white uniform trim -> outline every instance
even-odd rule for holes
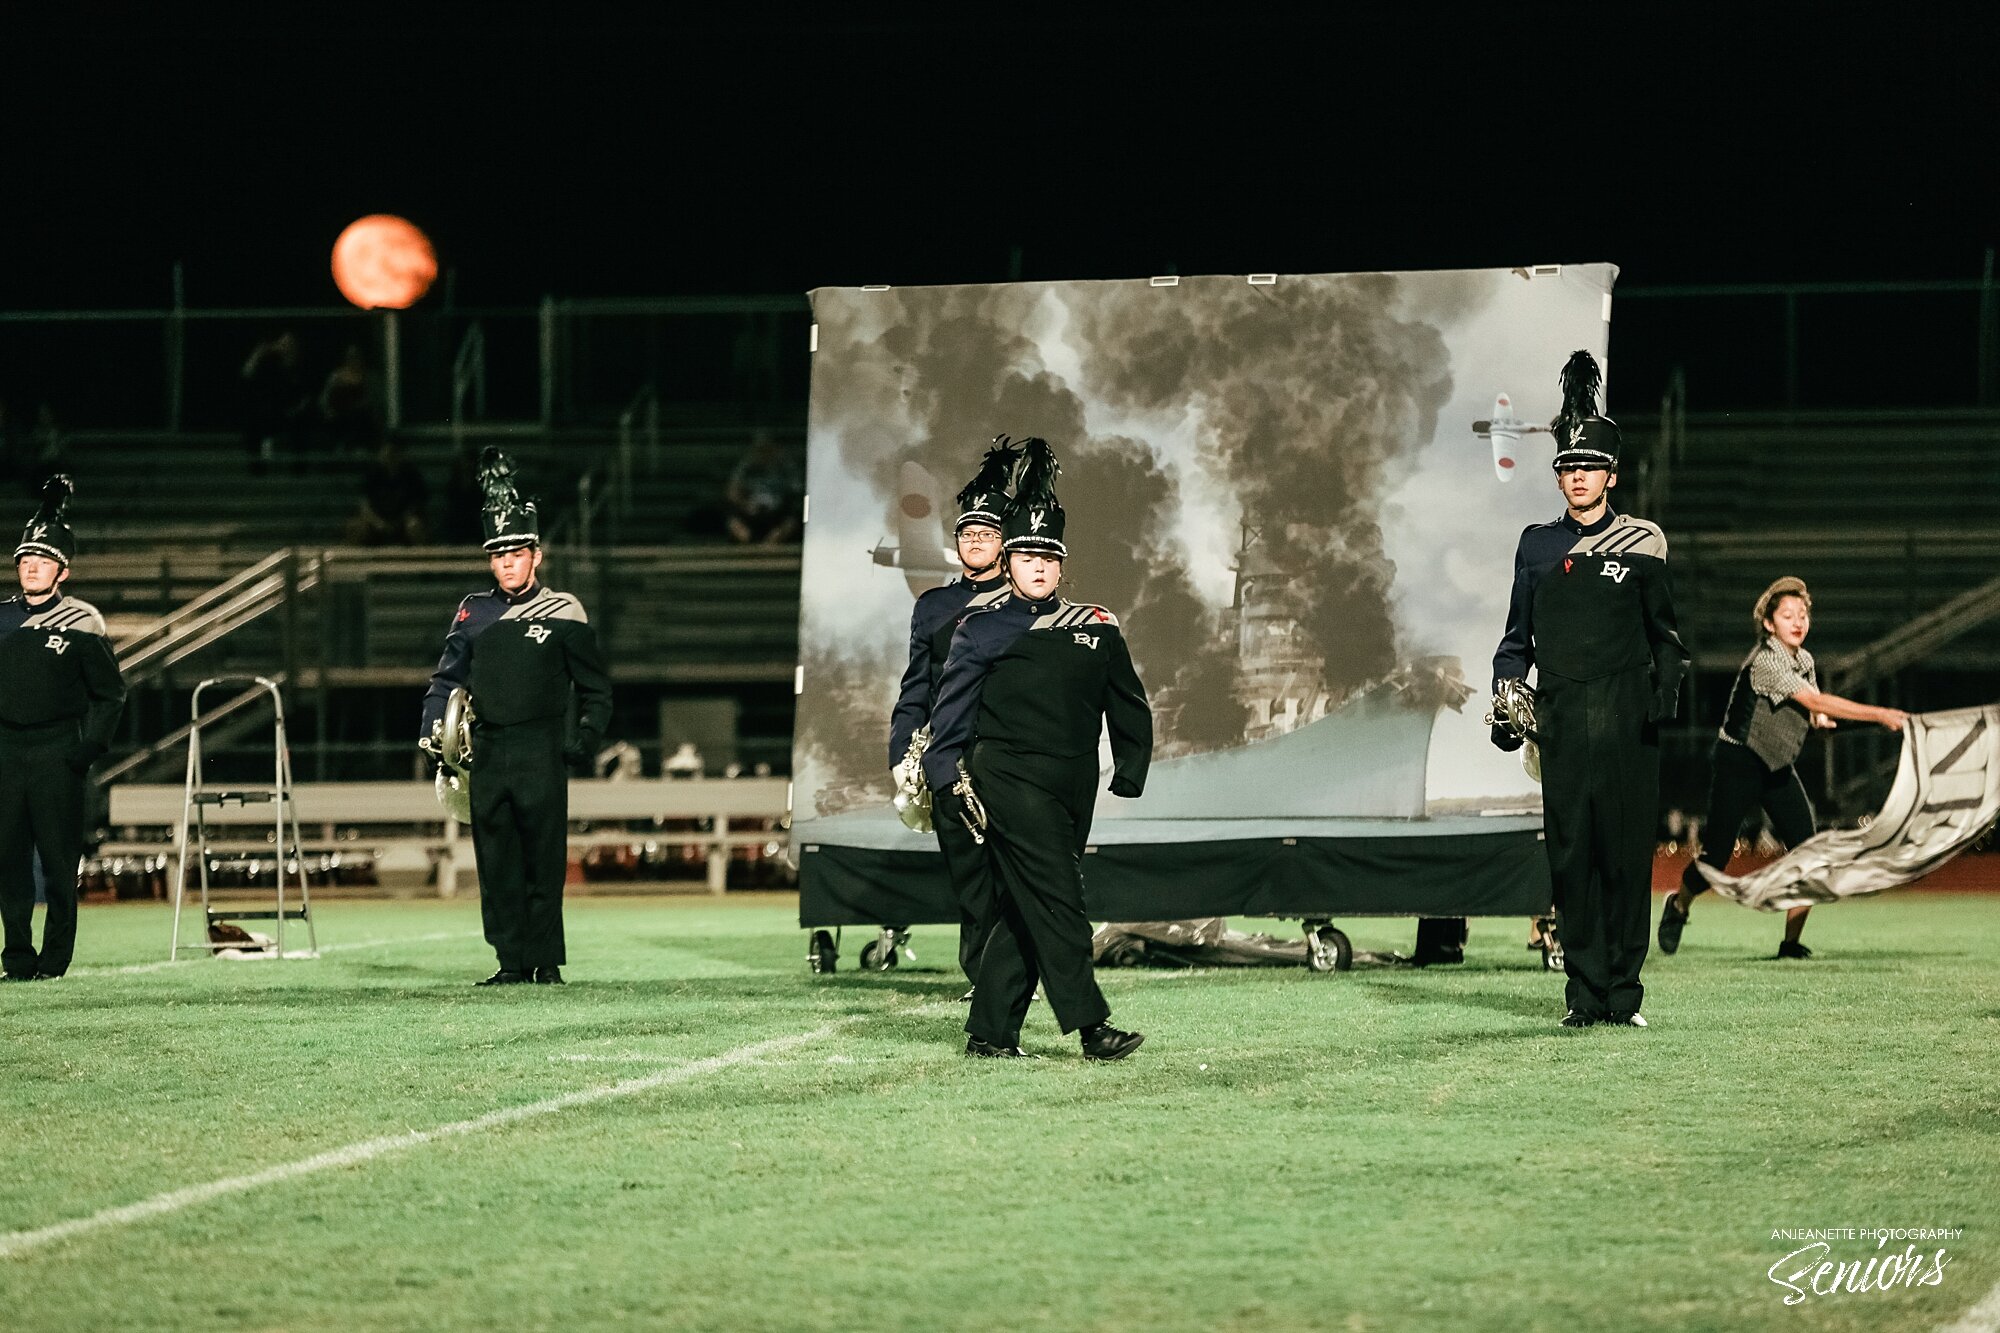
[[[65,595],[53,608],[30,616],[23,622],[22,629],[59,630],[92,634],[103,637],[107,634],[105,622],[100,612],[93,605]]]
[[[588,618],[579,600],[571,595],[544,588],[526,602],[511,606],[502,615],[502,620],[562,620],[587,623]]]

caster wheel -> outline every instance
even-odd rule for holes
[[[1326,924],[1309,933],[1307,962],[1309,969],[1315,972],[1344,972],[1352,969],[1353,953],[1350,939],[1338,928]]]
[[[862,970],[882,972],[895,968],[899,961],[899,955],[892,939],[888,942],[879,939],[871,941],[863,947],[858,963]]]
[[[1562,946],[1558,945],[1544,951],[1543,959],[1545,970],[1558,973],[1565,971],[1565,960]]]
[[[838,954],[832,935],[824,930],[814,930],[809,940],[808,961],[813,974],[830,974],[835,971]]]

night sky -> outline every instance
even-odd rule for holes
[[[0,54],[5,309],[163,305],[179,259],[191,304],[335,304],[326,255],[343,224],[368,211],[400,212],[430,232],[463,305],[566,296],[792,291],[837,284],[1455,267],[1607,259],[1623,265],[1623,283],[1978,276],[1986,248],[2000,242],[1991,19],[1892,28],[1920,10],[1878,8],[1871,19],[1793,5],[1754,31],[1727,14],[1610,35],[1610,5],[1459,27],[1443,17],[1288,26],[990,17],[956,20],[695,23],[590,19],[587,6],[297,6],[253,21],[186,5],[167,21],[136,5],[7,6]]]

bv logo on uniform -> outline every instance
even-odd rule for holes
[[[525,632],[528,637],[539,644],[544,642],[550,637],[551,631],[545,626],[537,624],[527,628]]]
[[[1093,649],[1097,648],[1100,641],[1099,637],[1094,637],[1081,632],[1075,632],[1073,636],[1076,642]]]
[[[66,638],[58,634],[51,634],[46,641],[44,646],[55,651],[59,655],[66,651],[69,644]]]
[[[1603,576],[1612,578],[1615,583],[1621,584],[1624,577],[1630,572],[1629,568],[1616,561],[1606,561],[1600,571]]]

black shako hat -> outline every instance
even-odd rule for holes
[[[1063,540],[1066,515],[1053,489],[1060,467],[1047,441],[1032,437],[1022,442],[1023,460],[1016,474],[1013,497],[1002,522],[1004,552],[1036,552],[1066,558],[1067,550]]]
[[[482,451],[479,462],[478,479],[483,498],[482,513],[483,547],[491,554],[539,544],[538,515],[535,503],[520,496],[514,482],[516,470],[512,460],[500,448],[489,446]]]
[[[987,451],[978,474],[957,494],[956,501],[960,511],[954,526],[955,534],[971,524],[987,524],[997,528],[1001,526],[1008,501],[1008,489],[1012,473],[1021,454],[1021,447],[1011,444],[1005,435],[1000,435]]]
[[[1573,352],[1559,375],[1564,403],[1550,428],[1558,446],[1552,465],[1554,470],[1589,468],[1617,471],[1622,438],[1616,423],[1598,413],[1597,402],[1602,373],[1594,357],[1585,349]]]
[[[59,474],[49,478],[45,483],[37,512],[24,529],[21,540],[14,553],[17,562],[25,555],[39,555],[55,559],[65,568],[69,567],[76,548],[75,536],[65,520],[69,500],[74,493],[73,479],[68,474]]]

